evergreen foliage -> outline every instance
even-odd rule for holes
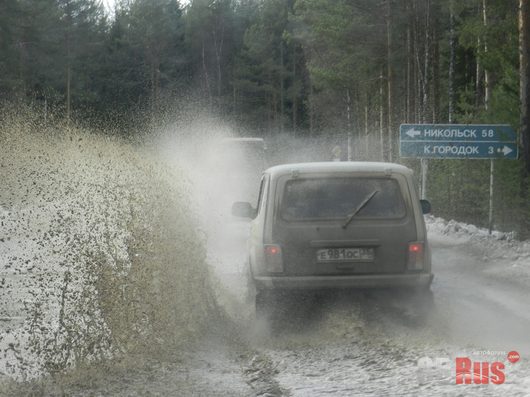
[[[400,122],[508,123],[520,130],[522,117],[520,51],[519,2],[499,0],[240,0],[192,0],[181,4],[176,0],[120,0],[110,16],[99,0],[3,0],[0,4],[0,100],[8,103],[27,102],[44,112],[54,109],[66,118],[80,120],[90,115],[92,119],[120,121],[127,132],[132,114],[156,115],[174,98],[196,97],[212,111],[251,133],[272,136],[283,131],[298,137],[335,136],[344,142],[348,133],[354,140],[354,159],[399,160],[397,141]],[[436,160],[430,163],[429,191],[436,213],[484,225],[487,221],[488,162]],[[497,227],[530,232],[528,171],[525,162],[496,162],[495,219]],[[408,160],[407,165],[417,168],[417,161]]]

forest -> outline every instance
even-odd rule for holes
[[[31,108],[45,124],[49,120],[96,125],[104,129],[109,125],[126,137],[151,128],[153,121],[174,111],[181,103],[189,103],[236,126],[247,135],[270,137],[284,133],[296,139],[334,137],[343,143],[349,159],[395,161],[419,170],[419,161],[399,159],[399,125],[403,123],[473,123],[510,124],[520,135],[520,161],[496,160],[494,198],[495,228],[530,235],[530,181],[529,78],[530,28],[527,0],[188,0],[120,0],[110,11],[98,0],[1,0],[0,5],[0,108]],[[490,162],[479,160],[437,160],[429,162],[429,195],[436,215],[487,226]]]

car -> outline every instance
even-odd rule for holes
[[[213,172],[219,175],[218,179],[222,182],[224,194],[229,197],[235,194],[242,195],[243,199],[252,201],[256,199],[261,176],[267,165],[266,155],[267,151],[264,139],[255,137],[233,137],[221,139],[216,147],[216,153],[213,157],[215,164],[212,166]],[[229,212],[232,201],[228,202],[226,211]]]
[[[248,251],[249,279],[256,291],[256,309],[259,313],[269,303],[269,297],[282,291],[336,289],[396,288],[428,294],[433,277],[431,269],[431,255],[423,213],[430,213],[431,206],[428,201],[419,199],[412,170],[399,164],[378,162],[316,162],[274,166],[263,172],[256,207],[247,202],[235,202],[232,207],[233,216],[252,219]]]

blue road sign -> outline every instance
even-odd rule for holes
[[[517,159],[517,143],[489,142],[445,142],[441,141],[433,142],[427,142],[401,141],[401,157],[438,158],[458,158],[481,159],[501,158],[506,159]]]
[[[510,159],[517,159],[518,155],[517,134],[509,125],[473,125],[425,124],[402,124],[400,128],[400,151],[401,157],[425,158],[456,158],[479,159],[493,159],[497,158]]]

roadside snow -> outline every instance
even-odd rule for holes
[[[471,250],[475,252],[484,265],[483,273],[494,276],[512,280],[530,285],[530,241],[516,241],[514,232],[507,233],[494,230],[491,235],[487,229],[453,220],[448,221],[434,216],[427,216],[426,221],[430,239],[435,239],[443,243],[459,245],[467,244]]]

